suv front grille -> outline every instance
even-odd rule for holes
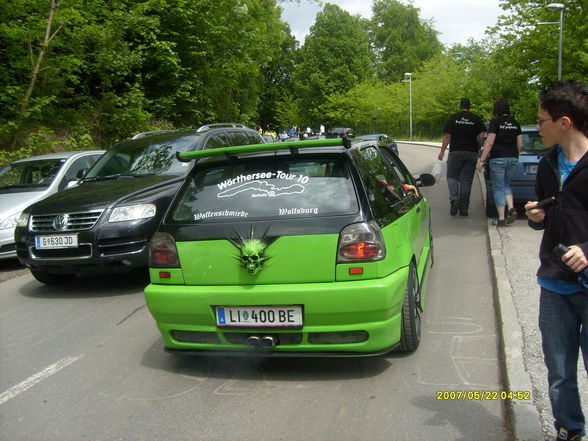
[[[88,230],[92,228],[96,223],[104,210],[97,210],[93,211],[60,214],[42,215],[35,215],[31,216],[30,225],[30,232],[49,233],[75,231]]]

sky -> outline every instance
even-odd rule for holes
[[[413,0],[412,5],[420,9],[420,18],[428,20],[432,19],[433,28],[440,32],[438,38],[444,45],[449,46],[459,43],[464,44],[471,38],[478,40],[483,39],[486,28],[496,24],[498,16],[505,13],[499,6],[500,0]],[[289,23],[293,34],[302,45],[304,42],[304,38],[315,21],[316,15],[322,8],[315,3],[311,3],[307,0],[301,0],[300,4],[293,2],[281,2],[283,8],[282,19]],[[336,4],[353,15],[358,14],[366,19],[371,17],[372,0],[322,0],[326,2]],[[408,4],[408,0],[401,0],[403,4]]]

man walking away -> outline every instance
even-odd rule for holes
[[[451,115],[444,126],[444,137],[438,159],[443,160],[446,148],[450,147],[447,163],[447,176],[450,204],[450,215],[455,216],[458,212],[462,216],[468,216],[471,189],[476,167],[479,149],[482,144],[485,127],[480,117],[469,111],[471,106],[469,98],[461,98],[460,103],[460,111]]]
[[[544,359],[548,372],[549,394],[558,440],[579,441],[585,433],[585,420],[581,406],[577,377],[579,350],[581,349],[585,367],[588,367],[588,292],[577,282],[585,280],[580,275],[588,266],[588,131],[588,88],[584,83],[570,82],[559,82],[543,91],[540,96],[537,126],[545,145],[553,146],[540,161],[536,179],[536,194],[540,201],[553,197],[552,201],[540,204],[536,201],[528,202],[525,207],[530,227],[544,231],[539,251],[540,265],[536,277],[541,288],[539,308],[539,326],[541,333]]]

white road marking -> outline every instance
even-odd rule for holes
[[[0,405],[1,405],[40,382],[78,360],[81,357],[67,357],[51,365],[20,383],[14,386],[0,395]]]

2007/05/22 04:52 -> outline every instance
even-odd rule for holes
[[[436,400],[475,400],[479,401],[490,400],[531,400],[531,391],[436,391]]]

